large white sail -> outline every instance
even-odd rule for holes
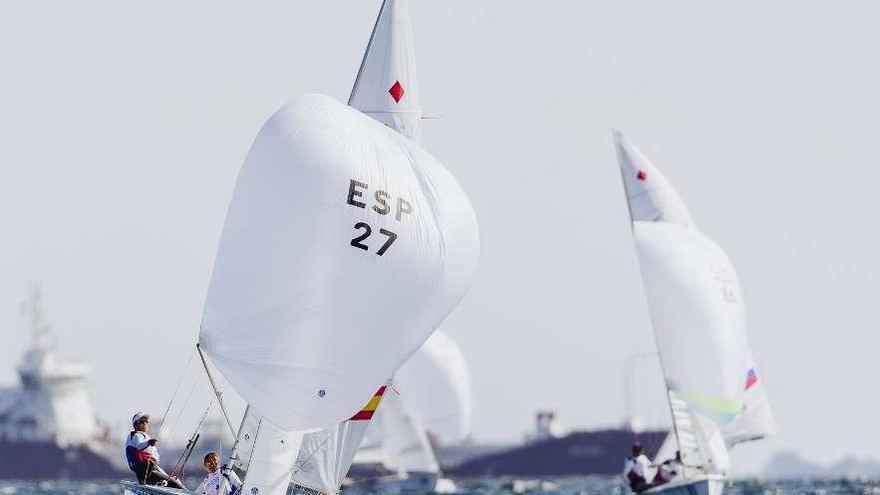
[[[368,44],[349,99],[349,105],[414,141],[419,141],[421,113],[411,27],[406,0],[384,0],[382,4]],[[370,418],[348,421],[307,436],[295,468],[294,483],[328,493],[337,492],[354,459],[372,417],[372,412]],[[381,451],[377,447],[377,458],[382,458]]]
[[[777,435],[777,427],[763,383],[758,374],[751,352],[749,352],[747,369],[744,377],[743,412],[723,428],[723,437],[729,448],[736,444],[760,439]]]
[[[268,495],[284,493],[303,433],[337,425],[359,410],[365,399],[422,345],[468,290],[475,273],[479,250],[476,220],[469,202],[457,182],[436,160],[411,141],[353,109],[324,96],[310,95],[293,100],[270,118],[256,138],[242,168],[225,223],[203,316],[199,345],[261,420],[243,489]]]
[[[265,418],[285,430],[306,430],[336,425],[361,408],[364,399],[413,354],[456,305],[472,282],[478,258],[477,224],[470,203],[453,177],[428,152],[356,111],[321,95],[308,95],[290,103],[276,113],[260,131],[240,173],[224,229],[206,305],[200,338],[201,346],[237,391]]]
[[[729,462],[721,431],[743,411],[742,373],[746,368],[748,348],[742,299],[736,274],[726,254],[717,244],[693,227],[685,206],[668,182],[646,158],[620,135],[615,136],[632,219],[633,232],[658,350],[673,409],[673,418],[680,441],[693,442],[702,457],[701,462],[708,471],[727,471]]]
[[[401,134],[418,142],[420,136],[420,121],[422,113],[420,103],[411,22],[407,0],[384,0],[365,53],[348,103],[368,115],[394,129]]]
[[[417,353],[404,364],[395,376],[395,385],[401,394],[401,399],[414,422],[424,428],[439,442],[449,444],[463,441],[470,434],[472,414],[472,396],[470,379],[465,358],[457,343],[439,329],[428,340]]]

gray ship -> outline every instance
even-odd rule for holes
[[[457,460],[444,467],[444,472],[455,477],[509,476],[522,477],[546,477],[588,475],[619,475],[622,471],[623,462],[633,442],[640,442],[652,459],[668,433],[664,430],[650,430],[634,433],[632,429],[622,428],[613,428],[589,431],[566,432],[557,424],[555,412],[545,411],[537,414],[535,432],[528,437],[524,445],[503,449],[494,450]]]
[[[43,314],[39,289],[35,288],[25,307],[32,338],[17,369],[20,381],[19,387],[0,388],[0,450],[4,455],[0,467],[0,479],[86,479],[119,477],[125,469],[113,455],[115,445],[109,437],[109,428],[97,421],[88,392],[89,367],[85,364],[65,362],[56,357],[48,325]]]

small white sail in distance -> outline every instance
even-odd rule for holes
[[[383,0],[383,2],[349,99],[349,105],[392,128],[401,134],[418,142],[420,138],[421,119],[422,113],[416,66],[411,22],[407,0]]]
[[[382,447],[383,457],[382,462],[385,468],[402,474],[407,473],[440,473],[439,465],[425,429],[414,421],[413,416],[408,410],[402,398],[395,390],[391,390],[382,408],[379,420],[373,427],[380,425],[382,429]]]
[[[429,432],[432,439],[444,444],[451,444],[461,441],[469,435],[472,414],[470,381],[464,356],[457,344],[439,329],[428,340],[397,372],[377,419],[370,425],[368,435],[375,438],[375,446],[367,452],[358,453],[358,462],[379,461],[388,469],[403,473],[440,473],[432,444],[428,439]]]
[[[465,356],[456,342],[441,330],[437,330],[425,343],[416,354],[407,361],[396,374],[394,379],[395,387],[401,394],[400,400],[416,425],[424,428],[438,441],[443,444],[453,444],[463,440],[471,433],[472,409],[472,394],[470,377]]]

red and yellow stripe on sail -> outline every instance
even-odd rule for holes
[[[382,399],[386,389],[386,385],[382,385],[374,395],[360,411],[350,418],[351,421],[366,420],[371,420]]]

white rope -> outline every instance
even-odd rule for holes
[[[161,420],[157,431],[161,432],[162,425],[164,426],[166,418],[170,410],[179,390],[181,386],[195,354],[195,350],[193,350],[190,355],[185,368],[171,397],[166,408]]]

